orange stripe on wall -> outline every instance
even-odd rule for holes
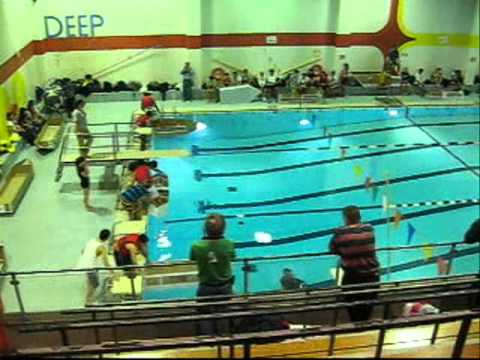
[[[4,82],[16,71],[35,55],[42,55],[49,52],[84,51],[114,50],[127,49],[144,49],[157,47],[161,49],[172,48],[194,49],[236,47],[275,46],[332,46],[337,47],[360,46],[374,46],[381,50],[384,55],[394,46],[399,46],[413,39],[411,39],[402,33],[397,22],[398,0],[392,0],[389,19],[385,27],[378,32],[372,33],[339,34],[331,33],[273,33],[237,34],[206,34],[197,36],[181,35],[125,36],[117,36],[86,38],[70,38],[48,39],[31,42],[16,55],[0,66],[0,84]],[[266,37],[272,35],[277,36],[277,44],[266,44]]]
[[[4,83],[7,79],[26,63],[35,55],[36,41],[32,41],[15,55],[13,56],[3,64],[0,67],[0,84]]]

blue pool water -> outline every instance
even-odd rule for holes
[[[149,256],[151,261],[188,259],[190,245],[202,237],[202,224],[206,213],[219,212],[227,216],[227,236],[236,242],[238,258],[320,252],[327,251],[332,230],[342,223],[340,208],[352,204],[363,207],[362,219],[375,225],[377,247],[432,244],[443,242],[462,241],[464,233],[474,219],[479,217],[479,205],[463,204],[452,206],[402,208],[405,219],[396,227],[386,223],[387,215],[381,207],[383,196],[388,196],[390,203],[409,203],[438,200],[479,199],[479,145],[458,146],[392,147],[372,149],[349,149],[343,155],[338,147],[344,145],[425,143],[479,140],[479,108],[424,108],[387,110],[383,109],[316,110],[308,111],[225,113],[190,115],[207,126],[205,130],[182,136],[155,139],[154,147],[158,149],[193,149],[195,155],[188,158],[164,159],[159,162],[162,170],[168,174],[170,181],[170,196],[167,217],[150,217],[149,228],[150,241]],[[249,288],[252,292],[279,289],[279,280],[283,268],[288,267],[309,284],[326,284],[332,281],[331,271],[337,264],[336,256],[322,258],[255,262],[257,272],[250,273]],[[385,281],[437,276],[437,264],[424,261],[427,257],[444,256],[449,249],[434,249],[430,255],[426,248],[378,254],[382,267],[392,270],[391,274],[382,276]],[[457,274],[479,271],[478,247],[464,246],[453,263],[452,273]],[[180,287],[149,288],[145,293],[145,298],[194,296],[195,285]],[[235,291],[243,292],[243,275],[240,264],[235,264]],[[157,237],[165,230],[172,245],[166,248],[157,246]],[[367,176],[379,183],[377,195],[367,190],[364,185]],[[259,232],[269,233],[273,240],[268,244],[259,243],[254,235]],[[408,243],[408,224],[417,230]]]

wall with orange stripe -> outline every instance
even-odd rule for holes
[[[381,68],[385,51],[395,44],[402,44],[402,61],[413,70],[422,65],[428,70],[437,65],[445,66],[447,71],[454,67],[466,68],[470,79],[478,69],[478,59],[473,60],[478,50],[478,0],[301,0],[221,0],[151,0],[129,1],[107,0],[81,0],[75,1],[55,0],[21,1],[0,0],[0,21],[0,35],[0,77],[0,84],[7,84],[8,92],[13,93],[13,76],[19,72],[30,95],[34,85],[56,76],[78,77],[109,68],[100,79],[114,81],[121,79],[179,81],[179,71],[184,61],[192,61],[199,80],[203,80],[218,60],[242,67],[247,67],[256,72],[272,67],[282,69],[297,65],[310,58],[320,56],[327,68],[337,70],[343,61],[348,61],[356,71],[375,71]],[[51,16],[64,20],[66,16],[98,14],[105,19],[104,25],[95,29],[96,37],[76,37],[56,39],[46,39],[44,16]],[[277,44],[267,44],[267,36],[276,35]]]

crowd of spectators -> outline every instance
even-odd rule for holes
[[[242,85],[251,85],[261,91],[261,98],[258,100],[274,101],[278,100],[279,93],[288,93],[292,95],[299,95],[321,91],[325,97],[345,95],[345,86],[355,84],[355,79],[351,76],[348,64],[344,64],[338,78],[335,71],[328,72],[321,64],[315,64],[302,73],[298,68],[284,74],[272,68],[265,72],[260,72],[256,75],[252,74],[247,68],[240,71],[234,71],[231,73],[221,68],[213,69],[207,81],[202,84],[202,88],[206,91],[208,101],[218,101],[218,90],[224,87]]]
[[[18,109],[11,109],[11,111],[7,113],[7,120],[11,130],[21,136],[24,141],[30,145],[34,145],[36,139],[41,130],[46,119],[45,116],[38,111],[33,100],[29,100],[26,107],[22,107]]]

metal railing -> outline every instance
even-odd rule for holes
[[[469,331],[471,320],[479,317],[478,309],[470,309],[423,317],[391,319],[391,309],[393,305],[412,301],[456,299],[463,296],[469,297],[478,297],[478,276],[464,278],[447,277],[442,283],[436,279],[436,284],[417,286],[415,281],[407,282],[400,287],[393,287],[389,289],[380,289],[374,284],[364,284],[365,289],[351,291],[349,286],[338,293],[328,293],[325,289],[318,292],[298,296],[268,297],[263,298],[259,297],[246,299],[238,296],[223,302],[217,300],[216,305],[221,305],[215,313],[196,314],[195,311],[213,304],[200,302],[171,307],[151,307],[152,314],[146,313],[142,316],[133,313],[128,317],[114,317],[113,313],[123,309],[106,309],[102,311],[95,309],[81,311],[93,315],[92,319],[76,320],[57,320],[48,323],[42,322],[19,324],[21,332],[31,333],[60,331],[63,347],[55,349],[57,353],[88,353],[95,349],[101,352],[106,348],[101,345],[100,337],[96,336],[96,345],[84,345],[71,348],[67,331],[84,329],[93,331],[97,334],[100,329],[114,328],[114,340],[105,352],[115,349],[119,352],[159,350],[164,348],[166,339],[159,339],[154,348],[144,347],[142,340],[133,342],[139,346],[134,349],[125,349],[116,332],[117,327],[124,327],[169,324],[196,324],[200,321],[210,321],[214,323],[228,319],[229,329],[222,337],[218,332],[209,337],[172,338],[168,346],[173,349],[186,348],[190,344],[198,342],[199,346],[217,346],[221,354],[221,345],[230,346],[231,355],[234,345],[249,345],[244,351],[249,352],[251,345],[276,342],[290,338],[306,338],[314,336],[329,336],[328,350],[322,350],[333,356],[336,335],[372,330],[380,331],[375,344],[368,345],[375,348],[376,357],[380,357],[384,346],[388,345],[385,340],[386,330],[423,325],[434,325],[433,331],[427,340],[433,345],[438,337],[438,327],[443,323],[461,320],[462,324],[457,335],[442,338],[457,337],[452,356],[456,358],[460,354]],[[233,320],[271,315],[313,314],[323,311],[334,312],[333,322],[321,326],[315,325],[308,328],[277,332],[273,331],[258,333],[239,333],[231,328]],[[383,308],[382,317],[373,321],[360,322],[355,325],[337,323],[339,311],[357,305],[379,306]],[[344,302],[336,300],[337,296],[366,292],[383,293],[382,299],[365,300],[352,302]],[[158,340],[148,340],[144,342],[151,345]],[[25,352],[40,351],[39,356],[44,349],[31,350]],[[202,341],[206,339],[212,342],[207,344]],[[177,312],[173,313],[169,310],[176,308]],[[222,342],[226,338],[230,339],[228,343]],[[149,308],[138,308],[148,312]],[[263,303],[258,308],[254,305],[259,303]],[[227,311],[228,306],[234,307]],[[262,341],[256,342],[259,337]]]
[[[319,281],[311,281],[307,282],[306,288],[311,289],[336,286],[341,266],[337,257],[329,252],[312,253],[278,256],[242,258],[234,260],[232,266],[242,277],[236,286],[236,293],[247,294],[280,290],[276,281],[274,286],[259,286],[255,280],[254,276],[262,276],[262,274],[253,275],[256,267],[262,264],[270,265],[282,261],[285,267],[290,267],[293,262],[300,260],[311,261],[308,267],[311,273],[311,278]],[[69,269],[8,272],[0,273],[0,280],[5,283],[3,290],[5,292],[5,285],[11,285],[16,303],[21,314],[26,315],[30,312],[25,304],[25,300],[32,301],[32,297],[26,297],[22,293],[22,285],[30,289],[35,281],[54,277],[57,281],[65,281],[61,285],[66,287],[70,286],[72,276],[82,276],[82,280],[89,273],[95,272],[99,274],[112,271],[123,271],[127,274],[131,273],[156,274],[161,277],[166,272],[158,271],[168,269],[170,274],[176,272],[186,271],[179,268],[195,264],[189,261],[177,261],[166,264],[150,264],[142,266],[131,266],[107,268],[103,267],[83,269]],[[380,273],[384,276],[398,272],[413,269],[422,266],[435,264],[440,258],[447,263],[446,269],[442,275],[450,275],[453,262],[457,257],[466,256],[480,253],[480,245],[467,245],[461,242],[450,242],[428,245],[433,249],[448,249],[448,251],[440,255],[433,255],[427,259],[423,258],[393,265],[389,264],[381,268]],[[386,253],[401,253],[407,251],[415,251],[424,247],[426,245],[414,245],[412,246],[388,247],[378,248],[376,253],[379,257]],[[335,276],[328,274],[327,279],[320,274],[324,269],[317,267],[317,271],[312,270],[317,261],[323,261],[327,258],[334,266]],[[127,276],[131,286],[131,297],[136,300],[140,294],[135,285],[135,276]],[[464,274],[478,273],[474,263],[472,269],[467,269]],[[179,296],[171,298],[171,301],[180,300]],[[53,286],[53,282],[49,280],[46,284]],[[424,278],[429,274],[415,277]],[[194,287],[197,285],[191,282],[190,286]],[[266,272],[271,269],[266,265]],[[63,308],[51,310],[68,310]],[[62,276],[70,278],[65,280]],[[459,247],[465,248],[458,251]]]
[[[132,122],[107,122],[109,123],[93,124],[89,124],[89,128],[107,128],[108,131],[99,131],[88,134],[92,139],[92,144],[88,147],[75,146],[70,143],[71,139],[81,135],[74,132],[72,126],[67,127],[65,134],[63,138],[59,153],[57,165],[55,181],[59,181],[63,174],[63,170],[65,166],[74,164],[65,161],[65,156],[66,156],[73,151],[80,156],[79,150],[83,150],[88,149],[92,152],[99,149],[102,151],[95,153],[115,156],[119,151],[127,149],[134,148],[131,140],[136,135],[132,128]],[[105,165],[100,159],[91,159],[91,165]],[[94,145],[93,142],[96,138],[108,143]],[[124,126],[128,129],[121,130]]]

